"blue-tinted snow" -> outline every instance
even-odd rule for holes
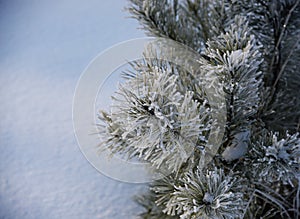
[[[134,20],[125,18],[128,14],[122,10],[128,2],[119,0],[91,0],[87,1],[77,0],[13,0],[9,1],[0,1],[0,129],[0,218],[30,219],[35,218],[44,219],[67,218],[99,218],[103,219],[134,218],[140,208],[132,201],[132,197],[145,189],[143,185],[128,184],[115,181],[102,175],[91,166],[81,153],[78,146],[73,132],[72,121],[72,100],[75,87],[80,75],[89,62],[100,52],[116,43],[133,38],[144,36],[142,32],[136,29],[138,25]]]

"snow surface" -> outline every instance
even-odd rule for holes
[[[72,121],[72,100],[76,84],[82,72],[90,61],[100,52],[116,43],[133,38],[145,36],[142,31],[135,29],[139,26],[135,20],[125,18],[129,13],[122,11],[127,2],[123,0],[91,0],[87,1],[77,0],[13,0],[11,1],[0,1],[0,148],[0,218],[20,218],[24,219],[41,218],[45,219],[68,218],[98,218],[105,219],[134,218],[141,211],[140,207],[133,202],[132,197],[145,190],[145,185],[124,183],[116,181],[102,175],[88,163],[78,147],[73,130]]]

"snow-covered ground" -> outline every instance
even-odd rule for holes
[[[129,13],[122,11],[128,2],[124,0],[91,0],[87,1],[77,0],[10,0],[0,2],[0,135],[0,218],[33,219],[79,218],[88,219],[100,218],[104,219],[135,218],[140,209],[132,200],[132,196],[141,192],[145,189],[145,185],[124,183],[116,181],[104,176],[91,166],[82,154],[77,144],[73,130],[72,121],[72,101],[75,87],[80,75],[90,61],[100,52],[116,43],[145,35],[137,29],[138,25],[136,21],[126,18]]]

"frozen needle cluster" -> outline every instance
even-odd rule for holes
[[[300,125],[300,44],[300,0],[294,0],[182,0],[131,0],[129,10],[133,17],[139,20],[149,35],[162,37],[184,44],[198,54],[193,61],[199,63],[200,68],[193,72],[158,57],[151,59],[147,58],[130,63],[133,69],[124,75],[126,79],[115,94],[110,112],[101,112],[101,147],[107,149],[113,154],[120,154],[130,158],[134,157],[149,163],[158,170],[168,174],[163,178],[151,183],[149,192],[136,199],[147,210],[140,216],[145,219],[156,218],[227,218],[300,218],[300,139],[298,134]],[[209,137],[213,130],[214,119],[212,113],[218,99],[208,99],[204,86],[209,80],[218,79],[211,85],[217,96],[221,92],[225,97],[226,113],[225,130],[221,145],[207,165],[202,166],[200,160],[209,152]],[[181,56],[177,57],[188,62],[191,57]]]

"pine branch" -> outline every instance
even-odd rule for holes
[[[184,1],[156,0],[131,0],[130,13],[138,19],[150,34],[175,40],[188,46],[201,54],[199,60],[191,60],[200,64],[200,70],[193,72],[189,72],[169,62],[160,60],[159,51],[152,51],[155,58],[131,63],[133,71],[125,74],[126,82],[120,86],[115,96],[111,112],[102,114],[101,120],[105,123],[102,127],[103,142],[102,146],[108,148],[112,154],[118,153],[150,162],[154,167],[169,170],[169,176],[152,183],[149,193],[138,200],[147,210],[140,216],[145,219],[164,218],[248,218],[297,218],[300,214],[299,209],[300,139],[298,134],[300,123],[300,97],[297,93],[300,87],[300,48],[299,44],[300,32],[300,0],[243,0],[239,1],[223,0],[188,0]],[[210,100],[205,95],[205,82],[211,86],[217,96],[225,92],[227,115],[226,131],[221,148],[211,162],[204,168],[199,163],[200,158],[210,153],[207,144],[212,125],[211,111],[218,98]],[[177,54],[176,58],[183,59],[182,63],[188,62],[191,57]]]
[[[298,0],[294,4],[289,11],[287,16],[285,17],[285,21],[281,30],[280,25],[280,23],[277,28],[274,23],[275,34],[276,32],[278,32],[279,33],[274,35],[275,47],[273,54],[273,55],[270,66],[271,69],[270,70],[272,73],[275,64],[276,67],[275,72],[275,80],[272,87],[275,88],[278,81],[281,76],[282,72],[280,64],[280,58],[277,58],[281,56],[280,47],[281,44],[288,24],[292,14],[298,5],[300,1]],[[278,62],[276,65],[275,60],[278,60]],[[272,100],[273,95],[271,95],[270,97]],[[280,71],[277,75],[276,71]],[[281,4],[279,3],[272,3],[275,4]],[[279,20],[279,18],[276,19]],[[281,71],[281,75],[280,73]]]
[[[156,203],[164,208],[163,212],[172,216],[180,216],[180,218],[223,218],[227,219],[232,218],[239,218],[243,214],[246,203],[243,198],[244,194],[240,191],[244,191],[243,181],[236,176],[226,176],[222,170],[215,169],[211,171],[195,169],[195,171],[191,170],[181,176],[174,184],[169,181],[161,181],[154,184],[152,190],[156,193],[157,199]],[[164,189],[167,186],[168,190]]]
[[[141,213],[139,216],[139,218],[146,219],[179,219],[179,217],[177,216],[171,216],[164,213],[162,208],[156,205],[156,196],[154,192],[152,191],[147,192],[149,193],[135,197],[135,201],[142,206],[145,210],[145,212]]]
[[[129,11],[133,16],[133,17],[138,19],[148,34],[152,36],[165,37],[182,43],[192,48],[196,51],[200,53],[204,50],[206,41],[210,38],[224,32],[224,24],[229,20],[226,18],[230,17],[230,11],[228,1],[218,0],[188,0],[185,2],[181,1],[155,0],[131,0],[131,7],[129,7]]]
[[[114,97],[113,111],[106,116],[106,126],[103,127],[103,146],[108,148],[113,153],[127,153],[129,157],[136,156],[140,159],[151,162],[155,168],[172,172],[178,172],[188,162],[197,164],[198,155],[199,153],[197,148],[206,143],[207,139],[207,134],[210,128],[210,111],[205,100],[201,97],[198,91],[196,96],[194,92],[187,88],[193,88],[197,89],[197,81],[184,80],[182,76],[179,80],[178,74],[183,75],[188,74],[175,72],[185,72],[181,69],[177,69],[169,63],[162,61],[152,61],[145,59],[143,62],[135,63],[137,74],[131,74],[124,84],[120,86],[119,90]],[[202,99],[201,104],[197,99]],[[184,77],[188,80],[192,77]]]
[[[210,61],[202,60],[203,70],[208,72],[213,71],[219,76],[226,94],[227,104],[227,122],[227,138],[224,146],[228,146],[223,154],[224,160],[231,161],[240,158],[247,152],[248,143],[251,131],[251,125],[255,120],[255,116],[258,110],[258,103],[260,102],[259,93],[262,87],[261,72],[259,71],[260,65],[262,61],[261,54],[257,51],[259,48],[254,37],[249,34],[250,30],[247,24],[245,24],[245,18],[237,16],[232,24],[227,28],[227,32],[213,39],[208,41],[206,54],[210,59]]]
[[[274,72],[274,77],[273,84],[272,84],[270,96],[267,98],[270,100],[266,101],[267,105],[264,107],[268,107],[268,104],[272,101],[274,101],[274,93],[275,95],[277,89],[277,85],[284,71],[286,66],[290,59],[290,58],[294,51],[297,46],[299,46],[299,41],[300,35],[298,35],[298,39],[290,50],[288,55],[285,60],[283,64],[281,66],[281,58],[282,54],[280,46],[282,43],[282,41],[292,14],[294,12],[298,5],[300,1],[299,0],[294,3],[294,4],[289,10],[287,15],[285,18],[285,20],[282,28],[280,28],[280,25],[276,25],[278,26],[277,29],[275,25],[274,24],[274,29],[278,31],[275,32],[280,32],[276,35],[275,33],[274,39],[275,43],[275,47],[270,65],[270,72]],[[274,61],[277,60],[277,62]],[[279,4],[281,3],[276,3]]]
[[[280,1],[269,3],[268,11],[265,16],[267,21],[271,20],[273,25],[269,32],[274,34],[272,39],[269,36],[270,41],[262,41],[265,48],[270,48],[270,50],[272,55],[270,62],[266,62],[270,66],[264,71],[265,83],[265,90],[262,96],[262,105],[259,114],[266,126],[270,129],[283,132],[287,129],[294,133],[297,131],[297,127],[300,116],[300,98],[294,93],[300,86],[299,79],[300,75],[297,73],[299,66],[299,56],[300,52],[299,41],[299,29],[300,21],[299,17],[300,7],[299,0],[295,1]],[[272,41],[274,42],[272,46]]]
[[[287,65],[290,60],[291,57],[297,46],[298,48],[300,40],[300,35],[298,35],[298,39],[290,50],[289,54],[288,55],[286,58],[285,62],[283,63],[282,67],[281,67],[276,79],[275,80],[271,90],[272,90],[272,92],[270,96],[270,99],[272,99],[276,90],[277,85]]]

